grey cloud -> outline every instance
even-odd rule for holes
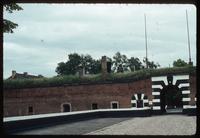
[[[187,37],[185,15],[185,9],[188,9],[192,58],[196,65],[196,8],[190,5],[135,5],[130,4],[126,5],[116,4],[111,5],[97,4],[35,4],[20,4],[25,10],[11,14],[4,13],[4,17],[12,20],[18,23],[19,25],[14,34],[4,34],[4,76],[7,76],[13,68],[20,71],[25,71],[42,74],[49,76],[55,75],[55,68],[58,62],[65,61],[67,60],[67,54],[75,52],[82,54],[91,54],[94,58],[99,59],[103,54],[111,57],[118,51],[130,57],[132,56],[139,57],[141,61],[145,55],[144,24],[144,13],[146,13],[147,19],[148,48],[149,58],[159,63],[163,66],[167,66],[172,63],[174,59],[181,58],[187,61],[188,57],[187,48]]]

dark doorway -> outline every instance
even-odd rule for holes
[[[93,103],[92,106],[92,110],[98,109],[98,104],[97,103]]]
[[[174,109],[183,108],[182,98],[182,94],[179,88],[175,85],[169,85],[165,87],[164,87],[162,91],[161,90],[160,98],[160,102],[161,110],[162,112],[166,112],[166,108],[167,110],[170,109]]]
[[[137,99],[137,108],[143,108],[143,100],[139,99],[138,101]]]
[[[112,109],[117,109],[118,107],[118,103],[112,103]]]
[[[70,112],[70,105],[68,104],[63,104],[63,112]]]
[[[34,107],[30,106],[28,108],[28,113],[29,115],[33,114],[33,108]]]

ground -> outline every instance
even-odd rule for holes
[[[45,134],[52,135],[61,135],[65,134],[70,135],[194,135],[196,132],[196,116],[176,115],[162,115],[160,116],[143,117],[121,118],[100,118],[77,122],[53,126],[49,127],[26,131],[18,133],[16,134],[23,134],[21,135],[32,134],[41,135]]]
[[[194,135],[196,132],[196,117],[192,116],[174,115],[166,115],[164,116],[158,116],[142,118],[133,118],[129,120],[124,121],[117,124],[112,125],[93,132],[87,134],[94,135]]]

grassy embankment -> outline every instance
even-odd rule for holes
[[[31,79],[23,79],[9,80],[5,80],[3,81],[3,85],[4,89],[13,89],[28,88],[45,87],[49,87],[62,86],[67,84],[70,85],[85,84],[85,83],[89,84],[104,83],[115,83],[119,82],[136,81],[142,79],[149,78],[152,76],[160,76],[170,74],[195,74],[196,72],[196,67],[179,67],[175,68],[170,68],[150,69],[145,69],[133,72],[121,73],[112,73],[107,75],[106,79],[103,79],[102,75],[100,74],[93,75],[87,76],[80,78],[79,77],[75,75],[59,76],[49,78]]]

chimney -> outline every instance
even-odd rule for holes
[[[101,63],[101,69],[103,78],[105,79],[106,76],[108,72],[107,71],[107,63],[106,56],[102,56]]]
[[[12,78],[14,78],[16,74],[16,71],[14,70],[12,70]]]
[[[80,78],[84,76],[85,74],[85,68],[83,67],[84,68],[80,68],[78,72],[78,74]]]
[[[26,76],[29,74],[26,72],[23,73],[25,77]]]

